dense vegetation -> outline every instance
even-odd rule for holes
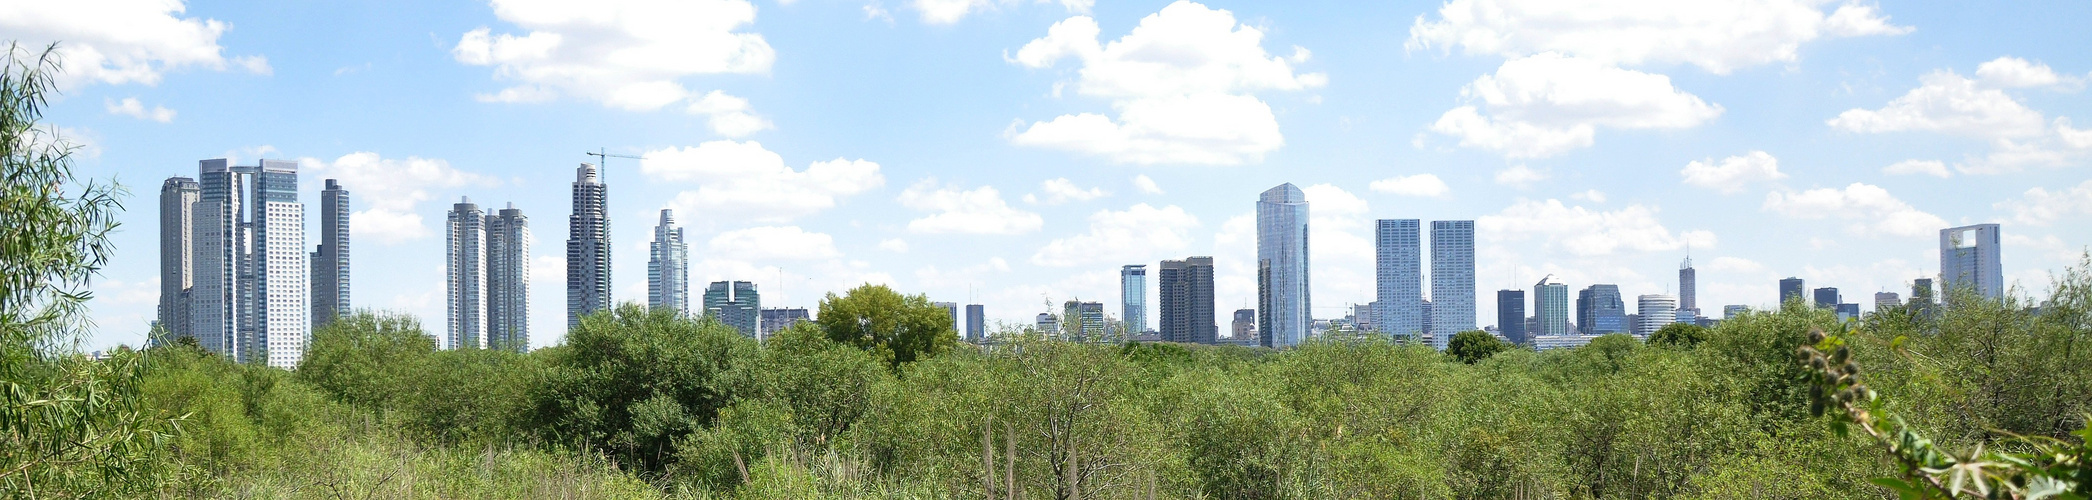
[[[1614,334],[1577,349],[1537,352],[1462,333],[1447,352],[1369,338],[1327,339],[1284,351],[1165,344],[1077,344],[1004,334],[1005,342],[986,348],[954,343],[950,317],[921,298],[870,285],[822,301],[819,322],[803,323],[759,343],[721,324],[628,306],[586,318],[558,346],[525,354],[480,350],[439,351],[416,319],[362,311],[316,331],[298,371],[231,363],[179,338],[96,362],[75,353],[89,278],[109,256],[105,238],[118,208],[110,190],[72,180],[62,141],[40,139],[32,125],[48,84],[39,62],[10,57],[0,93],[0,419],[0,497],[506,498],[815,497],[996,498],[1880,498],[1892,495],[1980,494],[1955,476],[1970,469],[1996,481],[1998,495],[2086,497],[2086,414],[2092,410],[2092,344],[2092,290],[2092,258],[2061,275],[2038,311],[2015,299],[1985,301],[1963,296],[1943,308],[1887,311],[1847,324],[1797,303],[1779,312],[1749,313],[1710,329],[1671,327],[1644,341]]]

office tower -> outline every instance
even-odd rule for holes
[[[985,340],[985,329],[984,306],[980,304],[968,304],[966,308],[966,315],[965,332],[967,341],[977,343]]]
[[[1860,315],[1859,305],[1855,303],[1840,303],[1833,306],[1834,314],[1838,321],[1845,321],[1853,319],[1857,319]]]
[[[1922,313],[1929,312],[1936,303],[1932,278],[1918,278],[1913,281],[1911,296],[1909,300],[1909,306]]]
[[[486,295],[487,269],[485,214],[467,198],[454,205],[447,218],[446,275],[446,289],[447,323],[444,347],[451,349],[474,349],[486,347],[486,320],[488,316]]]
[[[1372,331],[1376,320],[1373,315],[1374,309],[1378,306],[1370,304],[1355,304],[1353,307],[1353,324],[1360,332]]]
[[[1259,329],[1265,347],[1281,348],[1290,347],[1306,339],[1310,332],[1312,321],[1309,272],[1308,203],[1303,192],[1287,182],[1261,193],[1257,206],[1258,241]]]
[[[1874,296],[1875,311],[1879,312],[1894,308],[1902,305],[1901,297],[1896,292],[1877,292]]]
[[[710,283],[702,298],[702,304],[706,315],[721,323],[732,327],[745,336],[760,339],[760,299],[754,283],[745,281],[718,281]]]
[[[487,347],[525,353],[529,347],[529,312],[530,252],[534,239],[529,228],[527,217],[512,203],[485,218],[486,244]]]
[[[1638,321],[1633,331],[1634,336],[1645,338],[1667,325],[1677,322],[1677,299],[1669,295],[1657,294],[1647,294],[1638,296],[1637,316]]]
[[[1237,309],[1233,314],[1233,319],[1231,325],[1231,339],[1237,342],[1241,342],[1254,339],[1256,334],[1256,314],[1255,309],[1245,309]]]
[[[323,327],[336,317],[350,312],[350,215],[349,192],[341,187],[336,179],[326,179],[320,198],[321,243],[311,255],[311,326],[316,329]]]
[[[1145,265],[1124,265],[1121,270],[1122,318],[1129,336],[1142,332],[1147,330],[1146,302],[1147,274]]]
[[[1375,238],[1376,262],[1376,328],[1383,333],[1397,336],[1418,337],[1424,332],[1426,325],[1423,321],[1421,309],[1422,293],[1422,278],[1420,221],[1413,219],[1383,219],[1377,221]]]
[[[961,320],[960,309],[958,304],[954,302],[931,302],[932,306],[939,308],[944,310],[950,318],[955,337],[961,335]]]
[[[311,315],[308,254],[305,250],[304,212],[297,193],[297,162],[261,159],[256,166],[235,166],[223,159],[200,161],[199,192],[192,221],[194,270],[190,312],[191,332],[203,347],[240,363],[264,363],[272,367],[294,368],[302,358]]]
[[[1813,299],[1815,307],[1826,309],[1834,309],[1836,305],[1842,302],[1840,294],[1837,288],[1833,287],[1818,288],[1813,290]]]
[[[804,308],[762,308],[760,312],[760,337],[765,338],[787,329],[800,322],[809,321],[810,317],[808,310]]]
[[[1534,285],[1533,302],[1537,326],[1528,333],[1535,335],[1570,335],[1568,287],[1552,275],[1548,275]]]
[[[1070,340],[1077,342],[1094,342],[1105,341],[1105,322],[1103,305],[1099,302],[1087,302],[1076,300],[1071,300],[1064,303],[1063,317],[1069,330]]]
[[[1696,297],[1696,271],[1688,255],[1680,265],[1679,274],[1679,303],[1678,307],[1682,315],[1689,315],[1688,317],[1697,318],[1699,314]]]
[[[1498,318],[1497,322],[1499,330],[1511,343],[1523,345],[1529,343],[1529,338],[1525,325],[1526,311],[1525,294],[1524,290],[1515,290],[1507,289],[1497,291]]]
[[[1035,329],[1037,333],[1050,337],[1052,337],[1060,335],[1060,324],[1057,317],[1049,313],[1041,313],[1036,317],[1035,324]]]
[[[171,177],[164,181],[160,195],[160,293],[156,319],[167,341],[189,335],[189,299],[194,283],[195,273],[193,256],[194,244],[192,240],[195,209],[200,197],[199,184],[193,179],[182,177]],[[163,339],[152,339],[157,342]]]
[[[1579,333],[1587,335],[1601,335],[1609,333],[1627,333],[1632,331],[1633,326],[1626,321],[1626,312],[1623,299],[1616,284],[1595,284],[1579,291],[1576,301],[1575,325]]]
[[[1216,341],[1218,327],[1215,323],[1214,286],[1214,266],[1212,257],[1199,256],[1180,260],[1165,260],[1160,263],[1158,275],[1160,338],[1167,342],[1211,344]]]
[[[1433,314],[1433,302],[1429,300],[1420,301],[1419,311],[1423,324],[1428,325],[1432,324]],[[1433,347],[1437,348],[1443,343],[1450,340],[1440,340],[1441,336],[1434,336],[1427,328],[1424,339],[1430,341]]]
[[[1749,311],[1749,307],[1742,305],[1726,305],[1723,310],[1724,314],[1724,319],[1733,319]]]
[[[1433,221],[1431,235],[1431,284],[1432,320],[1428,327],[1434,336],[1433,346],[1441,350],[1445,349],[1450,338],[1457,332],[1475,330],[1475,281],[1474,230],[1473,221]]]
[[[1981,298],[1995,300],[2003,296],[2003,280],[2000,253],[2000,225],[1992,223],[1943,229],[1940,233],[1941,285],[1942,296],[1949,300],[1953,299],[1955,291],[1971,291]]]
[[[649,246],[648,279],[648,304],[650,309],[675,311],[680,314],[688,311],[688,255],[683,230],[675,226],[672,210],[662,208],[658,225],[654,228],[654,237]]]
[[[577,179],[572,186],[572,212],[569,219],[569,238],[566,242],[566,273],[567,325],[570,330],[578,326],[580,317],[611,308],[612,300],[610,223],[607,219],[607,185],[602,182],[598,165],[583,162],[577,170]],[[744,334],[754,331],[752,326]]]
[[[1784,309],[1786,302],[1797,300],[1807,300],[1805,284],[1802,279],[1795,277],[1785,278],[1779,281],[1779,300],[1780,304]]]

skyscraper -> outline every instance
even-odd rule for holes
[[[1696,270],[1693,266],[1690,258],[1688,255],[1681,264],[1679,271],[1679,301],[1678,308],[1682,311],[1681,315],[1689,315],[1695,318],[1699,317],[1699,310],[1696,299]]]
[[[1911,296],[1909,300],[1910,307],[1922,309],[1928,308],[1935,304],[1935,297],[1933,284],[1933,280],[1929,278],[1918,278],[1913,281]]]
[[[706,314],[714,318],[721,323],[733,327],[745,336],[758,339],[760,314],[760,299],[754,284],[746,281],[719,281],[710,283],[703,297],[703,304]]]
[[[1530,332],[1535,335],[1566,335],[1570,333],[1568,287],[1552,275],[1548,275],[1535,284],[1533,302],[1537,328]]]
[[[1813,289],[1813,299],[1815,307],[1825,309],[1834,309],[1842,300],[1838,289],[1834,287],[1826,287]]]
[[[1902,306],[1902,300],[1899,294],[1892,292],[1878,292],[1874,295],[1875,301],[1874,305],[1876,313]]]
[[[1214,265],[1211,257],[1200,256],[1179,260],[1165,260],[1160,263],[1158,275],[1160,334],[1163,341],[1172,342],[1210,344],[1215,342],[1217,335],[1214,299]]]
[[[1524,290],[1506,290],[1497,291],[1498,318],[1497,322],[1499,330],[1511,343],[1523,345],[1528,344],[1530,340],[1525,327],[1526,307]]]
[[[200,161],[199,194],[192,223],[194,272],[190,312],[191,332],[205,348],[239,362],[260,362],[274,367],[294,368],[302,358],[311,317],[308,254],[305,250],[304,213],[297,192],[297,162],[260,159],[257,166],[232,166],[224,158]]]
[[[609,309],[612,301],[610,224],[607,218],[607,185],[601,181],[598,165],[583,162],[577,170],[577,179],[572,186],[572,213],[569,219],[569,238],[566,242],[566,285],[568,330],[577,327],[580,317],[597,311]]]
[[[984,306],[980,304],[968,304],[966,308],[966,325],[965,329],[967,342],[979,343],[985,340],[985,329]]]
[[[1147,330],[1146,301],[1147,274],[1145,265],[1124,265],[1121,270],[1122,318],[1129,337]]]
[[[195,279],[193,230],[195,209],[200,195],[198,183],[193,179],[182,177],[171,177],[164,182],[160,194],[160,295],[157,310],[157,322],[164,331],[166,341],[188,336],[191,329],[189,322],[190,296]]]
[[[1952,300],[1956,291],[1971,291],[1981,298],[1994,300],[2003,296],[2003,281],[2000,253],[2000,225],[1992,223],[1949,228],[1940,231],[1941,295],[1948,300]]]
[[[1309,274],[1308,203],[1303,192],[1292,184],[1286,183],[1264,191],[1257,204],[1258,243],[1259,331],[1265,347],[1281,348],[1290,347],[1306,339],[1311,330],[1312,318]]]
[[[486,320],[488,316],[486,294],[486,217],[477,205],[464,198],[448,213],[446,228],[446,298],[447,320],[443,347],[451,349],[474,349],[487,347]]]
[[[1431,289],[1432,319],[1429,328],[1433,336],[1433,346],[1441,350],[1446,348],[1450,338],[1457,332],[1475,330],[1475,257],[1473,220],[1432,221]]]
[[[760,312],[760,337],[766,339],[770,336],[789,328],[796,324],[810,319],[809,311],[804,308],[762,308]]]
[[[962,335],[962,319],[959,304],[952,302],[932,302],[932,305],[945,310],[951,321],[955,337]]]
[[[1576,327],[1579,332],[1586,335],[1600,335],[1610,333],[1631,333],[1633,325],[1627,324],[1624,302],[1616,284],[1595,284],[1579,291],[1576,301]]]
[[[534,240],[529,228],[527,217],[511,203],[495,214],[485,217],[487,284],[487,347],[523,352],[529,348],[529,307],[530,249]]]
[[[1383,219],[1376,222],[1376,297],[1375,326],[1384,333],[1415,338],[1426,330],[1421,311],[1422,293],[1422,275],[1420,221],[1413,219]]]
[[[1065,326],[1071,334],[1069,340],[1077,342],[1096,342],[1105,341],[1106,326],[1103,311],[1103,305],[1099,302],[1088,302],[1077,300],[1065,301],[1063,315]]]
[[[1798,300],[1807,300],[1804,280],[1797,277],[1790,277],[1779,281],[1779,302],[1784,309],[1786,302]]]
[[[688,311],[688,255],[683,229],[675,227],[672,209],[661,209],[659,223],[654,229],[654,237],[649,246],[648,279],[648,306],[654,310],[669,310],[681,313]]]
[[[1655,294],[1646,294],[1638,297],[1638,306],[1637,311],[1638,321],[1632,333],[1637,337],[1646,338],[1663,327],[1677,321],[1677,299],[1669,295]]]
[[[336,317],[350,312],[350,215],[349,192],[341,187],[336,179],[325,179],[325,187],[320,194],[321,243],[311,256],[312,328],[324,327]]]
[[[1239,343],[1254,339],[1256,332],[1256,314],[1255,309],[1237,309],[1233,314],[1231,326],[1231,340]]]

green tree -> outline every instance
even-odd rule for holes
[[[427,385],[424,377],[431,368],[430,359],[435,349],[434,338],[421,327],[418,318],[407,314],[361,312],[340,317],[328,325],[314,331],[295,377],[319,388],[340,401],[382,414],[399,409],[411,395],[413,388]]]
[[[817,323],[831,340],[864,349],[897,371],[901,365],[943,353],[953,348],[957,342],[953,321],[948,311],[934,305],[923,295],[903,295],[883,285],[866,284],[850,290],[840,297],[831,293],[819,304]]]
[[[549,350],[543,375],[528,390],[525,425],[550,442],[607,453],[619,463],[658,473],[675,460],[674,442],[694,430],[711,425],[720,410],[730,404],[745,381],[737,379],[756,353],[757,345],[731,327],[710,320],[696,321],[667,310],[648,311],[634,304],[627,304],[582,318],[578,328],[568,331],[565,346]]]
[[[1652,345],[1672,346],[1690,349],[1705,341],[1711,330],[1695,324],[1687,323],[1672,323],[1661,328],[1650,336],[1648,343]]]
[[[1477,330],[1458,332],[1449,341],[1446,354],[1464,363],[1472,364],[1488,358],[1498,353],[1509,349],[1510,345],[1485,332]]]

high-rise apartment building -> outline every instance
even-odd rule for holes
[[[1433,221],[1431,233],[1431,301],[1432,321],[1428,327],[1433,336],[1433,347],[1444,350],[1452,336],[1458,332],[1475,330],[1475,253],[1473,220]]]
[[[1951,301],[1955,291],[1972,292],[1981,298],[1994,300],[2003,297],[2004,278],[2002,272],[2000,253],[2000,225],[1992,223],[1949,228],[1940,231],[1941,286],[1942,296]]]
[[[1375,244],[1376,248],[1376,273],[1375,328],[1386,334],[1418,339],[1425,330],[1421,308],[1422,296],[1422,263],[1420,221],[1413,219],[1383,219],[1376,222]]]
[[[1572,331],[1569,322],[1569,297],[1568,286],[1552,275],[1548,275],[1534,285],[1533,301],[1536,326],[1529,334],[1550,336],[1567,335]]]
[[[1688,255],[1680,265],[1679,274],[1679,302],[1678,307],[1682,314],[1695,318],[1699,317],[1699,309],[1697,305],[1696,294],[1697,283],[1696,276],[1696,270],[1692,264],[1691,259]]]
[[[1058,317],[1050,313],[1041,313],[1036,316],[1034,328],[1038,334],[1050,337],[1059,335],[1061,329]]]
[[[583,162],[577,170],[577,178],[572,187],[572,210],[569,220],[569,238],[566,242],[566,289],[568,330],[577,327],[580,317],[610,308],[612,304],[612,245],[610,239],[610,224],[607,218],[607,189],[597,165]],[[753,333],[753,314],[751,310],[750,327],[745,333]]]
[[[681,313],[688,312],[688,252],[682,228],[676,227],[671,209],[661,209],[658,225],[654,229],[654,234],[649,246],[648,279],[648,305],[651,310],[669,310]]]
[[[1874,296],[1875,301],[1874,304],[1876,313],[1902,306],[1902,300],[1899,294],[1892,292],[1877,292]]]
[[[760,337],[767,339],[772,335],[789,328],[798,323],[810,320],[809,310],[802,308],[762,308],[760,312]]]
[[[1249,341],[1254,339],[1256,335],[1256,309],[1245,309],[1237,309],[1233,314],[1230,339],[1238,343]]]
[[[1723,307],[1724,319],[1734,319],[1749,311],[1749,307],[1742,305],[1727,305]]]
[[[985,340],[985,329],[984,304],[968,304],[966,308],[965,337],[968,342],[979,343]]]
[[[1579,333],[1587,335],[1601,335],[1609,333],[1627,333],[1633,331],[1632,326],[1627,323],[1624,302],[1616,284],[1595,284],[1579,291],[1576,301],[1576,328]]]
[[[1124,265],[1121,270],[1122,318],[1129,338],[1148,329],[1146,308],[1147,271],[1145,265]]]
[[[205,348],[238,362],[264,363],[272,367],[294,368],[302,358],[310,324],[310,270],[305,244],[304,211],[297,194],[298,164],[292,161],[260,160],[256,166],[233,166],[225,158],[200,161],[199,192],[192,223],[194,273],[190,307],[191,332]]]
[[[961,310],[958,303],[952,302],[931,302],[932,306],[942,309],[946,312],[951,321],[951,323],[955,337],[962,338],[963,333],[961,327],[962,322]]]
[[[1528,333],[1525,328],[1526,308],[1526,293],[1522,290],[1505,289],[1497,292],[1498,317],[1497,322],[1499,331],[1503,334],[1506,339],[1515,344],[1523,345],[1531,343]]]
[[[1929,312],[1936,303],[1933,284],[1935,280],[1928,278],[1918,278],[1913,281],[1911,296],[1908,305],[1921,313]]]
[[[1265,347],[1282,348],[1294,346],[1308,338],[1313,320],[1310,294],[1308,225],[1309,219],[1308,203],[1303,191],[1288,182],[1261,193],[1257,206],[1258,246],[1257,276],[1259,287],[1259,331]]]
[[[486,292],[486,216],[480,208],[466,198],[455,204],[448,214],[446,226],[446,298],[447,320],[443,347],[450,349],[475,349],[487,347],[486,338],[487,301]]]
[[[1201,256],[1178,260],[1161,261],[1158,271],[1160,337],[1167,342],[1210,344],[1216,341],[1218,327],[1215,323],[1214,266],[1212,257]]]
[[[529,347],[529,312],[530,250],[534,240],[525,215],[510,202],[506,207],[485,217],[487,340],[487,348],[526,352]]]
[[[746,337],[759,338],[760,299],[754,283],[745,281],[719,281],[710,283],[703,297],[703,305],[707,314],[723,324],[733,327]]]
[[[1838,289],[1833,286],[1813,289],[1813,300],[1815,307],[1825,309],[1834,309],[1842,300]]]
[[[330,323],[335,317],[350,313],[350,213],[349,192],[335,179],[326,179],[320,198],[321,243],[311,255],[312,326],[316,329]]]
[[[1079,342],[1095,342],[1106,341],[1106,324],[1103,304],[1099,302],[1088,302],[1076,300],[1069,300],[1064,303],[1063,316],[1064,328],[1068,330],[1068,340]]]
[[[1779,285],[1779,304],[1784,308],[1787,302],[1799,300],[1808,300],[1807,293],[1804,280],[1797,277],[1791,277],[1780,280]]]
[[[1638,297],[1637,317],[1638,321],[1633,331],[1633,336],[1646,338],[1661,328],[1677,321],[1677,299],[1669,295],[1657,294],[1646,294]]]
[[[189,321],[190,297],[195,279],[193,230],[195,209],[200,197],[199,185],[194,179],[183,177],[172,177],[165,180],[160,193],[160,232],[159,237],[160,265],[160,293],[156,320],[167,340],[190,336],[191,326]]]

